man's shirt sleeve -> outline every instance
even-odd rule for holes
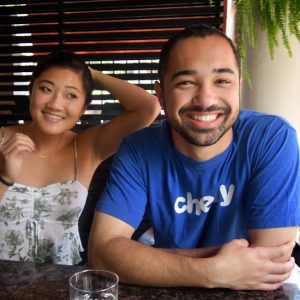
[[[248,228],[270,228],[296,226],[300,226],[300,178],[299,155],[299,147],[295,130],[282,121],[281,126],[276,127],[265,128],[265,137],[258,142],[259,146],[256,150],[256,158],[253,163],[252,174],[247,190],[247,201],[248,205],[247,210],[248,224]]]
[[[106,213],[127,223],[134,228],[137,228],[143,218],[147,201],[147,197],[145,181],[141,168],[139,158],[140,156],[136,148],[131,145],[126,139],[120,147],[113,162],[109,178],[107,185],[96,206],[96,210]]]

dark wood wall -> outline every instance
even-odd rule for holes
[[[175,32],[193,24],[204,23],[223,29],[224,1],[195,1],[187,0],[177,1],[155,0],[148,1],[142,0],[77,0],[70,1],[62,0],[57,1],[51,0],[2,0],[0,6],[0,125],[13,124],[30,119],[28,111],[28,85],[33,67],[40,58],[50,52],[60,49],[68,49],[81,54],[90,65],[95,68],[133,82],[154,93],[153,84],[157,77],[157,66],[160,49],[163,43]],[[112,118],[120,110],[116,100],[110,95],[100,90],[95,90],[93,100],[86,113],[82,117],[80,126],[95,124]]]

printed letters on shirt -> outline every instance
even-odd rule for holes
[[[175,211],[179,214],[187,212],[188,214],[195,213],[198,217],[202,212],[206,213],[209,211],[212,204],[218,202],[218,201],[215,197],[207,195],[202,197],[199,199],[193,199],[191,192],[187,192],[186,198],[182,197],[177,197],[174,206]],[[220,195],[222,199],[219,204],[223,207],[229,206],[232,200],[235,188],[235,187],[232,183],[227,190],[225,185],[221,185],[219,189]]]

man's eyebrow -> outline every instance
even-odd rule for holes
[[[230,68],[215,68],[214,70],[213,68],[213,73],[219,73],[217,74],[222,73],[226,73],[235,74],[233,70]]]
[[[194,70],[181,70],[183,71],[179,71],[174,74],[173,73],[172,79],[176,79],[174,78],[184,75],[195,75],[197,72]]]
[[[179,71],[174,74],[173,73],[172,79],[175,79],[177,77],[187,75],[193,75],[197,74],[196,70],[181,70],[183,71]],[[214,68],[212,71],[212,73],[219,73],[217,74],[226,73],[235,74],[233,70],[230,68]]]

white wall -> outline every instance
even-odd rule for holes
[[[256,49],[247,48],[247,60],[248,68],[252,81],[253,89],[251,90],[245,79],[242,84],[241,97],[241,107],[278,115],[285,117],[295,128],[298,134],[298,141],[300,145],[300,43],[294,36],[290,37],[290,42],[293,54],[292,58],[289,57],[286,48],[282,45],[275,49],[274,61],[270,59],[266,36],[265,32],[259,32]],[[297,239],[300,244],[300,232],[299,230]],[[228,34],[230,37],[235,35]]]
[[[291,45],[293,54],[292,58],[289,57],[286,48],[282,45],[275,50],[275,56],[272,62],[268,51],[267,40],[265,33],[261,32],[258,39],[258,45],[257,49],[248,49],[248,56],[247,62],[253,86],[252,91],[249,87],[248,83],[244,81],[242,85],[242,94],[241,92],[242,107],[268,113],[275,114],[285,117],[296,129],[298,133],[298,138],[300,143],[300,43],[295,37],[291,37]]]

